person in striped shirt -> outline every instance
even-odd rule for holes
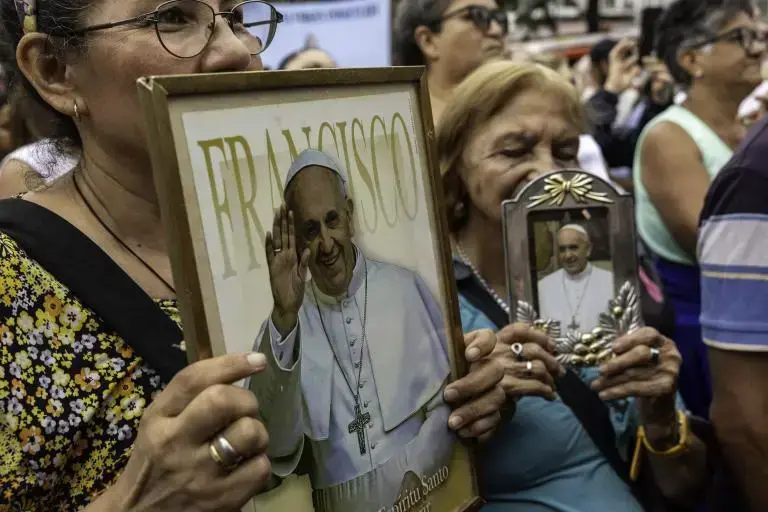
[[[710,413],[727,462],[749,501],[749,511],[768,511],[768,488],[765,484],[768,471],[768,118],[756,125],[710,187],[702,213],[698,242],[698,256],[701,267],[702,332],[710,363],[713,391],[713,400]]]

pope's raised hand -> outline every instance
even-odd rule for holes
[[[306,276],[310,252],[308,248],[303,250],[300,258],[297,251],[293,212],[288,210],[284,204],[275,213],[272,232],[268,232],[266,236],[265,249],[269,270],[271,287],[274,304],[272,320],[279,332],[284,336],[296,325],[297,318],[303,299]]]

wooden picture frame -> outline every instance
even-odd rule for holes
[[[511,306],[510,321],[530,324],[548,333],[557,342],[557,357],[563,364],[575,367],[594,367],[613,356],[611,345],[615,339],[642,326],[640,306],[634,214],[632,197],[601,178],[580,169],[566,169],[545,174],[528,183],[514,199],[505,201],[502,206],[506,271]]]
[[[386,501],[392,496],[391,457],[374,462],[374,420],[365,421],[362,372],[369,365],[387,439],[418,414],[388,421],[384,384],[394,380],[426,381],[447,371],[441,386],[467,372],[462,334],[436,155],[429,97],[423,67],[230,73],[141,78],[137,85],[146,123],[154,176],[177,289],[186,349],[190,361],[258,347],[276,366],[242,383],[257,394],[273,446],[283,444],[273,440],[290,429],[278,428],[286,410],[302,416],[300,450],[271,454],[274,488],[255,498],[247,510],[305,512],[327,510],[373,511],[476,510],[481,506],[471,453],[447,429],[447,414],[441,391],[422,384],[433,395],[416,409],[440,436],[452,435],[446,462],[430,474],[406,467],[393,502],[349,501],[342,508],[326,490],[342,483],[328,480],[341,477],[312,464],[312,457],[327,457],[331,427],[315,398],[304,400],[305,408],[284,401],[290,390],[300,389],[301,400],[332,382],[330,393],[342,394],[344,377],[351,396],[333,403],[354,399],[355,413],[348,432],[358,438],[360,453],[370,453],[371,471],[358,476],[391,483],[371,488],[387,488]],[[290,197],[295,214],[296,245],[307,249],[309,271],[293,331],[272,330],[278,315],[270,282],[280,250],[265,251],[265,233],[273,228],[274,210]],[[336,341],[342,336],[324,326],[351,301],[360,313],[361,336],[359,367],[356,386],[340,369],[344,367]],[[379,308],[371,327],[381,344],[384,319],[392,340],[402,340],[403,358],[385,372],[366,327],[369,300]],[[334,225],[311,209],[335,194],[321,187],[323,172],[346,186],[351,207],[339,206]],[[329,297],[321,288],[340,275],[348,276],[346,298],[329,304],[308,293]],[[414,314],[422,307],[437,314],[442,327],[413,336]],[[320,346],[312,308],[316,311],[335,366],[312,365]],[[327,238],[339,252],[312,245],[324,230],[338,230],[338,224],[349,227],[347,234]],[[412,434],[406,448],[395,443],[389,448],[415,462],[420,434]],[[352,287],[362,262],[366,296],[363,309]],[[307,157],[315,174],[298,169],[306,184],[299,194],[300,178],[284,180]],[[430,343],[445,350],[446,365],[421,347]],[[378,283],[373,272],[370,300],[368,296],[369,268],[383,269]],[[310,367],[329,374],[310,386]],[[334,164],[317,164],[318,154],[303,149],[320,149]],[[420,291],[421,305],[410,307],[414,300],[410,282]],[[290,339],[296,344],[286,353],[280,344]],[[404,370],[415,361],[419,361],[419,371]],[[326,190],[309,200],[310,190]],[[351,347],[357,338],[344,331]],[[437,413],[445,416],[446,422],[436,422]],[[319,232],[310,234],[309,225],[316,225]],[[347,315],[347,325],[358,325]]]

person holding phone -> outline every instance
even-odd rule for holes
[[[598,60],[596,75],[605,77],[601,88],[587,101],[587,112],[592,134],[599,144],[613,177],[629,190],[633,187],[630,179],[635,149],[641,132],[647,123],[671,104],[674,91],[674,83],[665,65],[653,56],[641,58],[639,45],[635,39],[626,38],[608,47],[606,43],[597,43],[593,56],[610,47],[605,64],[601,65]]]

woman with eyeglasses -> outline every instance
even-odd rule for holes
[[[443,109],[453,89],[470,73],[486,61],[507,58],[508,13],[493,0],[401,0],[398,6],[394,24],[394,55],[395,65],[423,65],[427,67],[428,83],[434,123],[438,123]]]
[[[235,384],[266,368],[263,354],[232,354],[187,364],[176,299],[136,90],[136,79],[150,75],[262,70],[259,54],[268,47],[282,17],[271,5],[257,0],[238,3],[216,0],[129,1],[121,0],[1,0],[2,48],[14,82],[50,115],[59,154],[80,154],[77,168],[48,187],[0,203],[0,510],[61,510],[234,511],[263,489],[270,474],[267,431],[257,416],[270,404],[258,404],[252,393]],[[495,335],[483,331],[466,337],[474,375],[450,384],[450,401],[462,419],[456,429],[466,437],[487,436],[499,421],[501,367],[488,357],[495,345]]]
[[[682,104],[672,106],[652,120],[644,129],[637,144],[633,177],[636,200],[636,222],[640,236],[652,252],[665,289],[676,315],[674,337],[684,360],[680,380],[681,394],[693,414],[708,418],[711,393],[709,370],[699,317],[700,313],[700,291],[696,252],[696,235],[705,194],[713,178],[730,158],[743,133],[736,120],[739,104],[761,81],[761,65],[766,49],[765,38],[758,25],[752,3],[747,0],[727,0],[703,2],[699,0],[679,0],[668,7],[659,24],[657,50],[676,82],[687,87],[686,98]]]

